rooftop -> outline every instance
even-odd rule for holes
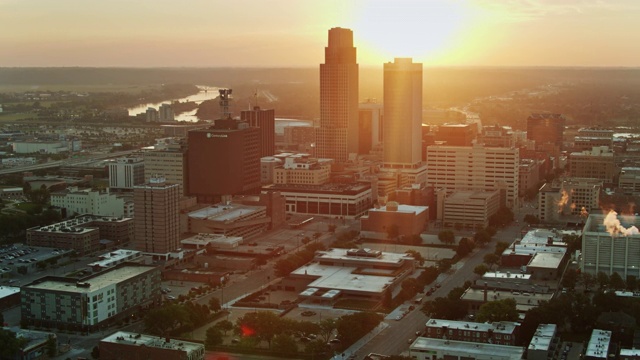
[[[605,235],[607,232],[612,235],[621,237],[626,236],[631,236],[635,238],[639,238],[638,228],[640,228],[640,222],[636,216],[619,215],[613,211],[606,215],[600,214],[590,214],[584,226],[584,232],[594,232],[599,233],[600,236]]]
[[[355,291],[373,293],[380,293],[393,284],[394,277],[390,276],[384,276],[357,274],[353,273],[357,270],[362,270],[362,267],[350,267],[321,265],[317,263],[314,263],[300,267],[292,272],[293,275],[300,275],[318,277],[307,286],[310,288],[349,291]]]
[[[397,204],[397,210],[392,209],[387,209],[386,205],[379,208],[373,208],[368,211],[371,212],[389,212],[408,213],[413,214],[411,213],[419,214],[429,210],[429,208],[425,206],[415,206],[411,205]]]
[[[491,331],[495,333],[504,334],[512,334],[520,324],[519,323],[502,321],[504,322],[485,323],[481,323],[462,321],[435,319],[431,319],[426,324],[427,327],[446,327],[449,329],[471,329],[483,332]]]
[[[553,297],[553,293],[540,293],[538,288],[533,285],[524,285],[517,291],[495,290],[487,290],[487,299],[491,301],[494,300],[500,300],[510,298],[516,300],[516,308],[520,313],[525,312],[537,306],[542,301],[549,301]],[[484,289],[476,288],[468,288],[462,295],[461,299],[467,301],[480,302],[484,302]]]
[[[0,299],[4,298],[6,297],[20,292],[20,288],[19,287],[5,286],[0,286]]]
[[[133,278],[153,269],[154,266],[127,264],[123,266],[114,268],[86,278],[81,279],[76,283],[77,279],[73,278],[51,277],[47,277],[39,279],[24,287],[30,289],[37,289],[76,293],[89,293],[101,288],[119,283],[126,280]],[[82,284],[88,284],[88,286],[82,286]]]
[[[228,237],[224,235],[220,234],[215,234],[201,233],[194,236],[181,240],[182,244],[196,245],[200,245],[205,246],[209,244],[234,244],[238,243],[242,241],[242,237]]]
[[[356,194],[369,190],[371,190],[371,184],[358,182],[356,183],[330,183],[319,185],[295,184],[274,184],[262,187],[266,190],[274,190],[284,192],[318,193]]]
[[[119,331],[101,340],[101,342],[124,344],[135,346],[144,346],[183,351],[188,353],[200,350],[204,352],[204,345],[200,343],[190,342],[181,340],[165,338],[150,335],[133,333],[123,331]]]
[[[252,206],[233,203],[229,204],[220,204],[209,206],[189,213],[188,217],[202,220],[221,221],[232,221],[237,220],[243,216],[263,211],[267,208],[263,206]]]
[[[539,252],[534,254],[531,260],[529,261],[528,266],[531,267],[551,269],[558,269],[562,261],[564,254],[554,253],[545,253]]]
[[[411,346],[411,350],[415,350],[436,351],[445,356],[450,354],[457,358],[459,354],[464,353],[465,357],[474,358],[509,360],[521,360],[524,353],[524,348],[516,346],[499,345],[486,343],[480,343],[460,341],[420,337],[415,340]]]
[[[517,279],[528,280],[532,277],[531,276],[530,274],[525,274],[506,272],[502,272],[497,271],[493,272],[488,272],[483,275],[482,276],[483,279]]]
[[[409,255],[401,253],[381,252],[376,252],[376,256],[368,256],[374,252],[369,249],[359,249],[364,251],[354,252],[350,252],[346,249],[331,248],[324,251],[320,251],[316,253],[316,260],[320,261],[329,259],[334,260],[350,260],[358,263],[358,266],[364,266],[362,267],[370,266],[372,267],[378,265],[386,264],[390,265],[395,264],[400,264],[406,260],[413,259],[413,257]]]
[[[536,330],[534,334],[528,347],[529,350],[549,350],[551,344],[555,336],[557,326],[554,324],[540,324]]]
[[[600,358],[604,359],[608,358],[608,351],[612,333],[611,331],[602,330],[598,329],[594,329],[593,331],[585,352],[585,357]]]
[[[120,249],[104,254],[99,256],[99,260],[95,262],[87,264],[90,266],[94,266],[107,267],[112,265],[125,259],[129,259],[143,255],[140,251]]]

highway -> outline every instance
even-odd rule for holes
[[[0,176],[10,174],[19,173],[52,168],[60,167],[75,164],[100,160],[125,156],[133,153],[139,150],[130,150],[124,151],[97,155],[89,155],[88,157],[47,162],[47,163],[32,165],[9,168],[0,170]]]

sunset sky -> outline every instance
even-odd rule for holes
[[[0,0],[0,66],[94,66],[173,67],[258,66],[263,67],[316,66],[323,61],[323,49],[327,41],[327,30],[332,27],[347,27],[353,29],[359,64],[378,66],[396,57],[411,56],[428,66],[640,66],[640,0],[607,1],[567,0],[455,0],[447,1],[425,0],[227,0]]]

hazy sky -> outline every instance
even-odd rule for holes
[[[379,65],[400,56],[412,56],[426,65],[485,66],[640,66],[640,0],[599,1],[575,0],[383,0],[29,0],[0,0],[0,66],[127,66],[144,67],[167,66],[280,66],[316,66],[322,62],[329,27],[353,28],[355,45],[358,49],[358,62],[363,65]]]

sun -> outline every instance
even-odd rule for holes
[[[358,48],[360,63],[365,64],[376,65],[390,61],[396,57],[412,57],[419,61],[432,61],[443,56],[447,49],[451,47],[455,41],[456,37],[464,27],[467,19],[468,8],[463,1],[404,0],[386,1],[373,0],[360,3],[353,25],[354,39]]]

